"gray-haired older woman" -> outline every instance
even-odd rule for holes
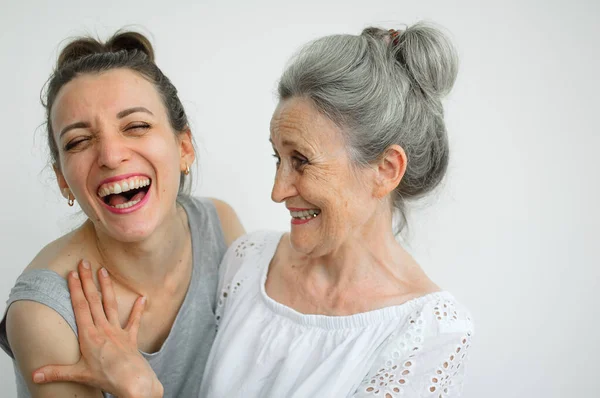
[[[339,35],[324,37],[305,46],[286,69],[279,83],[279,103],[272,118],[270,138],[278,164],[271,199],[288,207],[291,215],[291,232],[257,232],[242,237],[228,250],[220,269],[219,303],[217,311],[218,334],[211,351],[201,387],[201,397],[372,397],[455,397],[461,394],[465,358],[472,339],[472,325],[467,311],[451,295],[434,284],[405,249],[396,241],[391,218],[398,211],[403,226],[406,202],[430,192],[442,180],[448,164],[448,146],[441,99],[451,89],[457,73],[457,57],[449,40],[435,27],[419,23],[403,31],[368,28],[359,36]],[[87,369],[86,377],[109,391],[131,391],[135,380],[119,380],[117,369],[108,369],[98,348],[88,341],[79,369]],[[71,368],[44,368],[48,379],[77,378],[79,373]],[[143,360],[133,350],[114,350],[109,352],[124,364]],[[95,332],[108,345],[117,348],[120,340],[100,326]],[[84,289],[88,298],[98,293],[93,289]],[[112,375],[110,379],[92,368]],[[86,300],[80,290],[75,297]]]

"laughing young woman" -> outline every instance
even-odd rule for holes
[[[80,358],[77,327],[65,278],[81,258],[89,260],[79,266],[111,276],[119,309],[112,314],[117,322],[125,323],[132,308],[146,308],[135,343],[159,380],[149,386],[165,396],[190,397],[198,395],[200,381],[215,334],[215,318],[218,266],[228,246],[243,230],[233,210],[221,201],[190,197],[184,192],[195,154],[186,115],[175,88],[154,62],[153,49],[145,37],[134,32],[118,33],[105,43],[87,37],[73,41],[60,54],[55,71],[49,79],[45,96],[49,147],[60,190],[70,206],[76,200],[88,218],[80,227],[46,246],[25,269],[10,293],[7,312],[0,325],[0,345],[13,358],[19,397],[103,396],[99,389],[76,383],[34,384],[30,376],[33,370],[47,363],[74,363]]]

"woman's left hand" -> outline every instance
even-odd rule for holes
[[[77,325],[81,356],[80,361],[73,365],[48,365],[34,371],[33,378],[35,383],[47,383],[61,381],[75,382],[93,386],[120,397],[163,397],[163,387],[147,361],[139,352],[137,346],[137,337],[141,317],[145,304],[145,297],[139,297],[135,303],[125,329],[121,328],[118,316],[118,307],[110,278],[105,269],[99,269],[98,276],[102,294],[102,299],[93,281],[91,267],[84,259],[79,265],[79,273],[72,271],[67,278]]]

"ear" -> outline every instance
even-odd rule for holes
[[[61,170],[60,169],[57,164],[53,164],[53,169],[55,173],[60,192],[65,199],[70,199],[69,194],[70,190],[68,185]]]
[[[376,165],[376,183],[374,192],[374,196],[378,198],[384,198],[394,190],[399,184],[406,170],[407,164],[407,157],[403,148],[398,145],[391,145],[380,158]]]
[[[191,166],[195,160],[195,152],[192,139],[191,131],[187,128],[186,130],[178,135],[180,151],[180,167],[182,171]]]

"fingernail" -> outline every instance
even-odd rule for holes
[[[144,304],[145,304],[147,299],[146,298],[144,295],[141,299],[141,303]]]
[[[108,273],[106,269],[105,268],[101,268],[101,270],[100,271],[102,276],[104,277],[108,277]]]
[[[79,278],[78,272],[74,271],[71,272],[72,276],[76,279],[80,279]]]
[[[83,267],[86,269],[90,269],[90,264],[87,260],[83,260],[82,263]]]
[[[34,373],[33,379],[35,383],[40,383],[44,381],[45,379],[45,375],[42,373],[36,373],[35,375]]]

